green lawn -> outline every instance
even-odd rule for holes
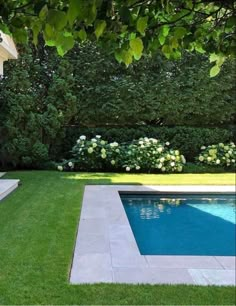
[[[83,192],[85,184],[133,183],[138,184],[234,184],[234,174],[188,174],[166,175],[148,175],[85,173],[62,173],[51,171],[26,171],[22,172],[12,172],[7,174],[6,178],[20,178],[22,185],[14,193],[0,203],[0,304],[130,304],[197,305],[235,305],[235,292],[233,287],[218,287],[214,286],[208,287],[178,285],[174,286],[164,285],[112,285],[108,284],[86,285],[69,285],[68,280],[80,211]]]

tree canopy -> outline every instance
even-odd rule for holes
[[[46,45],[56,47],[58,54],[63,55],[74,47],[75,41],[83,41],[87,40],[96,41],[115,55],[116,59],[127,66],[135,60],[139,60],[144,53],[152,54],[158,51],[162,53],[169,59],[177,59],[181,57],[183,50],[207,54],[213,64],[210,72],[211,76],[217,75],[225,59],[235,55],[235,16],[236,6],[233,0],[216,1],[206,0],[85,0],[20,0],[16,1],[8,0],[0,0],[0,30],[13,36],[16,42],[25,43],[30,40],[37,44],[39,33],[43,35]]]

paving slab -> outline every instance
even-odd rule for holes
[[[105,283],[109,283],[113,281],[113,274],[111,266],[111,259],[110,254],[99,254],[95,253],[93,254],[88,254],[80,256],[80,255],[74,260],[71,272],[70,282],[73,284],[92,283],[98,283],[102,282]]]
[[[18,187],[19,181],[20,180],[14,179],[0,179],[0,200],[1,200],[7,196],[14,190]]]
[[[221,265],[224,269],[235,270],[236,264],[236,258],[233,256],[217,256],[216,259]]]
[[[170,269],[181,268],[187,269],[188,268],[197,268],[201,269],[205,268],[214,269],[221,269],[222,267],[220,263],[212,256],[202,256],[204,257],[196,256],[171,256],[167,255],[163,256],[157,255],[159,256],[150,256],[146,255],[145,257],[149,266],[151,267],[166,268]]]
[[[214,269],[188,269],[189,272],[196,284],[201,285],[229,285],[234,286],[236,285],[236,281],[235,270],[230,270],[218,269],[220,270]]]

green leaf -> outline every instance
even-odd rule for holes
[[[167,58],[169,59],[171,55],[172,50],[169,45],[165,45],[162,47],[162,51],[163,53],[166,57]]]
[[[66,14],[62,11],[54,10],[49,10],[47,20],[47,22],[57,30],[59,31],[63,29],[66,26],[67,22],[67,18]]]
[[[80,4],[79,2],[81,1],[75,0],[70,0],[69,7],[67,14],[67,18],[70,25],[72,27],[73,24],[76,18],[79,14],[79,6],[80,8],[79,4]]]
[[[47,5],[44,5],[39,13],[39,19],[43,21],[46,19],[48,13],[48,9]]]
[[[166,25],[161,28],[161,32],[164,37],[167,37],[170,29],[169,26]]]
[[[119,49],[115,51],[115,56],[116,60],[120,63],[122,62],[122,51],[123,50]]]
[[[50,40],[53,38],[54,38],[54,30],[50,24],[46,23],[44,30],[44,37],[45,41]]]
[[[140,38],[136,38],[132,40],[131,40],[129,44],[135,59],[138,60],[141,58],[143,49],[144,47],[143,48],[143,43],[141,39]]]
[[[87,37],[87,34],[85,30],[83,29],[81,29],[78,33],[78,37],[82,40],[80,41],[85,41]]]
[[[122,50],[121,53],[121,58],[123,62],[124,62],[127,67],[132,63],[132,55],[130,51],[128,50]]]
[[[95,34],[97,39],[99,39],[99,38],[103,33],[106,27],[106,21],[102,20],[98,20],[96,23],[95,28]]]
[[[210,70],[210,77],[215,77],[220,71],[220,67],[217,65],[213,66]]]
[[[158,37],[158,39],[161,45],[163,45],[165,42],[165,38],[166,40],[165,36],[164,36],[160,33]]]
[[[62,56],[67,52],[74,47],[74,38],[71,36],[67,37],[63,36],[60,36],[60,41],[58,41],[58,45],[59,43],[61,44],[57,46],[57,48],[58,54]]]
[[[171,42],[171,46],[173,49],[177,49],[179,45],[178,40],[174,37],[172,37],[170,41]]]
[[[87,1],[89,0],[87,0],[86,4],[87,6],[86,12],[86,16],[85,21],[87,25],[90,25],[95,21],[97,14],[96,1],[94,0]],[[84,2],[84,0],[79,0],[82,2]]]
[[[38,42],[38,35],[42,28],[42,23],[40,21],[36,21],[32,26],[33,36],[33,42],[36,46]]]
[[[148,16],[144,16],[146,17],[141,17],[138,19],[136,27],[138,32],[143,35],[145,35],[145,31],[147,27]]]
[[[178,39],[182,39],[186,34],[187,32],[186,28],[182,27],[177,27],[174,32],[174,36]]]
[[[28,36],[26,30],[22,29],[19,29],[15,28],[14,31],[14,37],[17,43],[19,43],[26,44],[28,40]]]
[[[213,53],[210,55],[209,61],[210,59],[210,63],[217,61],[219,57],[217,54]]]

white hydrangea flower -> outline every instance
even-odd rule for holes
[[[91,139],[91,142],[97,142],[97,140],[98,139],[95,138]]]
[[[156,168],[161,169],[163,165],[161,164],[163,163],[161,163],[156,166],[158,167]]]
[[[201,154],[199,157],[199,161],[202,161],[200,162],[204,161],[204,158]]]
[[[167,147],[168,146],[171,144],[168,142],[165,143]]]
[[[94,148],[97,147],[97,143],[95,141],[92,145]]]
[[[111,160],[111,164],[114,165],[115,165],[116,161],[115,163],[115,160]]]
[[[63,167],[60,165],[58,166],[57,167],[57,168],[59,171],[63,171]]]
[[[80,138],[80,140],[86,140],[86,136],[85,135],[81,135]]]
[[[104,160],[105,159],[107,155],[106,154],[102,154],[101,156]]]
[[[176,158],[173,154],[171,157],[172,160],[175,160]]]
[[[72,162],[68,162],[68,166],[72,168],[74,166]]]
[[[118,149],[116,149],[115,152],[119,153],[121,151]]]
[[[166,170],[165,166],[164,168],[163,166],[161,169],[162,172],[165,172]]]
[[[93,148],[91,147],[89,147],[87,151],[88,151],[89,155],[90,154],[93,152]]]
[[[160,161],[162,164],[165,160],[165,158],[163,156],[161,159],[160,157]]]
[[[235,163],[235,159],[230,160],[233,162],[231,163]]]
[[[216,164],[220,164],[220,160],[218,158],[216,161]]]
[[[156,150],[160,153],[163,151],[163,147],[160,147]]]
[[[152,139],[152,141],[154,144],[158,143],[158,140],[156,139]]]
[[[207,161],[211,162],[210,161],[213,159],[211,157],[207,157]]]
[[[106,153],[106,149],[104,148],[102,148],[101,151],[101,153]]]
[[[175,155],[179,155],[179,150],[175,150]]]
[[[126,167],[126,171],[129,172],[130,171],[130,167]]]
[[[101,144],[104,145],[107,143],[103,140],[101,140]]]
[[[139,141],[139,144],[142,145],[143,145],[143,141]]]
[[[186,160],[184,156],[185,155],[181,155],[181,160],[183,164],[186,164]]]
[[[206,146],[201,146],[201,150],[205,150],[206,148]]]
[[[136,170],[140,170],[140,166],[137,165],[136,168]]]
[[[179,166],[178,167],[178,172],[182,172],[183,167],[181,165]]]
[[[96,135],[95,137],[98,139],[102,138],[101,137],[101,135]]]
[[[171,162],[170,164],[173,168],[175,166],[175,162]]]
[[[78,139],[77,142],[78,145],[80,143],[80,139]]]

